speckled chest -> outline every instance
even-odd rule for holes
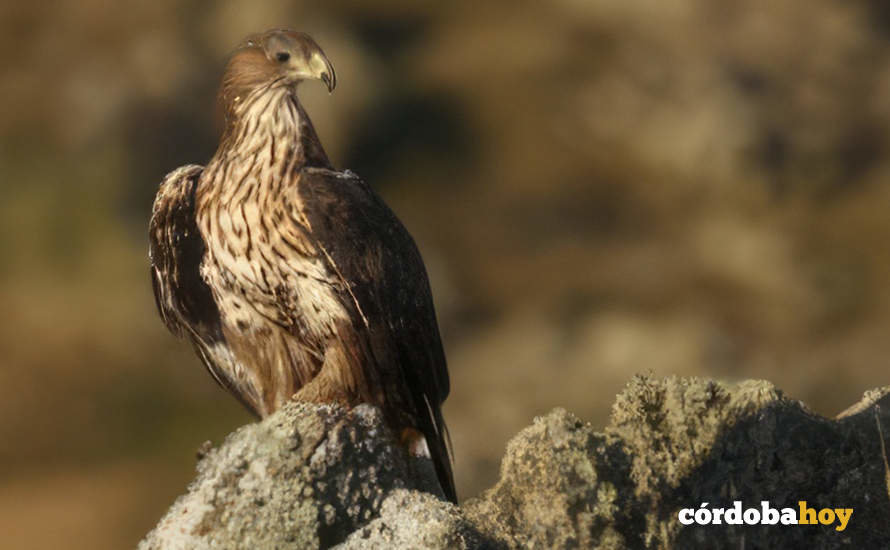
[[[279,181],[260,156],[253,162],[241,162],[249,169],[239,168],[237,159],[229,159],[233,167],[213,170],[208,166],[207,175],[222,174],[217,181],[201,182],[198,197],[198,224],[208,248],[200,272],[211,289],[228,326],[247,333],[264,330],[272,323],[309,337],[323,338],[331,332],[337,320],[346,318],[347,314],[339,298],[340,282],[328,267],[323,251],[314,241],[298,191],[299,175],[289,176]]]
[[[270,325],[281,327],[299,336],[322,338],[331,332],[338,321],[347,318],[348,314],[339,298],[342,282],[330,268],[323,247],[314,239],[306,210],[312,207],[304,203],[299,193],[301,164],[306,157],[300,146],[301,112],[287,89],[271,89],[246,99],[231,134],[203,172],[196,191],[196,219],[207,247],[200,273],[212,290],[224,321],[231,329],[247,334],[269,330]]]

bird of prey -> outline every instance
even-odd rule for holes
[[[391,210],[367,184],[351,172],[334,169],[296,92],[303,80],[320,79],[332,92],[337,82],[332,64],[311,36],[288,30],[272,30],[247,38],[228,59],[218,96],[227,122],[217,150],[206,166],[186,165],[165,176],[155,199],[149,231],[152,282],[159,312],[170,332],[188,339],[215,380],[259,417],[266,417],[291,399],[352,407],[363,402],[376,405],[409,451],[431,457],[445,496],[456,503],[447,432],[440,408],[449,391],[449,380],[426,271],[413,239]]]

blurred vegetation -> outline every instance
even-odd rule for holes
[[[227,51],[248,33],[284,25],[311,32],[337,66],[339,85],[333,96],[308,83],[300,92],[335,164],[354,170],[376,186],[413,232],[429,265],[452,374],[452,395],[445,408],[457,452],[456,477],[463,498],[493,482],[506,439],[535,416],[560,405],[602,426],[614,395],[635,372],[767,379],[826,414],[836,413],[870,387],[887,384],[890,313],[890,215],[890,11],[884,2],[812,0],[557,1],[546,3],[416,3],[398,0],[328,4],[174,1],[149,3],[5,2],[1,7],[5,66],[0,79],[0,173],[4,192],[0,207],[0,348],[0,546],[11,548],[116,548],[134,545],[191,478],[196,447],[251,419],[207,376],[189,348],[167,334],[155,313],[148,275],[145,232],[153,194],[163,174],[181,164],[206,161],[216,147],[215,89]]]

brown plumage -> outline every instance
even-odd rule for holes
[[[445,427],[440,408],[449,391],[448,375],[425,268],[414,242],[401,223],[369,186],[349,171],[334,170],[296,93],[297,84],[306,79],[321,79],[331,91],[336,83],[333,67],[317,44],[305,34],[276,29],[247,39],[230,57],[218,96],[226,117],[226,127],[218,149],[205,168],[190,164],[168,174],[157,193],[150,228],[150,254],[155,295],[162,318],[173,333],[189,339],[214,378],[260,418],[270,414],[290,399],[354,406],[363,402],[379,406],[390,424],[414,452],[429,452],[447,498],[456,502]]]

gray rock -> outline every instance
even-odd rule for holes
[[[890,387],[869,392],[861,403],[851,408],[853,414],[834,421],[811,413],[802,403],[786,398],[767,381],[747,381],[731,386],[708,380],[671,377],[660,381],[640,375],[616,398],[609,427],[601,434],[560,408],[539,419],[512,440],[502,464],[501,479],[493,488],[462,506],[467,517],[485,535],[515,548],[648,548],[713,549],[890,547],[890,507],[885,464],[877,422],[890,429],[889,407],[873,406],[882,399],[889,400]],[[677,515],[682,508],[731,507],[737,499],[748,509],[768,500],[773,508],[796,507],[801,499],[811,507],[854,508],[848,528],[840,533],[832,526],[734,525],[682,526]]]
[[[364,527],[352,533],[342,545],[336,547],[341,550],[385,549],[402,548],[446,549],[469,549],[493,546],[491,542],[484,539],[464,518],[459,508],[450,503],[417,491],[395,490],[385,499],[378,518]]]
[[[890,387],[868,392],[863,400],[834,420],[815,415],[799,402],[786,398],[768,382],[748,381],[731,386],[708,380],[670,377],[662,381],[638,375],[615,400],[610,425],[600,433],[560,408],[536,420],[509,443],[496,486],[457,507],[442,499],[429,460],[409,458],[382,425],[377,409],[362,406],[349,413],[336,407],[292,404],[260,423],[241,428],[199,462],[197,478],[139,548],[309,548],[337,546],[344,549],[373,548],[718,548],[890,548],[890,484],[879,429],[890,428]],[[797,508],[800,500],[815,508],[854,508],[852,517],[845,531],[819,525],[681,525],[676,517],[681,508],[731,507],[737,499],[748,509],[768,500],[773,508]]]
[[[163,549],[242,548],[247,549],[328,547],[344,540],[348,534],[377,517],[384,498],[394,490],[407,488],[439,493],[430,461],[410,458],[394,442],[383,426],[379,410],[369,406],[360,406],[350,412],[335,406],[292,403],[263,421],[242,427],[228,437],[219,448],[207,451],[198,463],[198,474],[186,493],[177,500],[155,528],[138,547],[142,550]]]

